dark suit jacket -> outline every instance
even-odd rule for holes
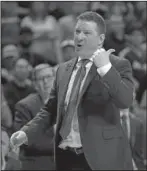
[[[78,106],[78,117],[81,140],[84,152],[86,158],[88,163],[93,170],[99,170],[110,169],[115,170],[122,169],[132,169],[132,160],[131,151],[128,139],[124,134],[121,127],[120,118],[119,108],[128,108],[132,104],[133,96],[133,91],[132,72],[130,64],[126,59],[120,59],[112,55],[110,58],[112,65],[112,67],[105,76],[101,77],[99,75],[94,64],[92,66],[88,75],[81,93],[79,97]],[[55,140],[55,155],[56,165],[58,169],[58,160],[60,160],[58,148],[57,148],[61,140],[60,134],[59,133],[63,119],[64,115],[63,109],[64,107],[64,102],[68,84],[73,70],[75,65],[78,59],[76,58],[60,65],[57,71],[55,80],[53,88],[50,95],[50,98],[45,106],[37,115],[32,121],[22,128],[23,131],[25,131],[28,137],[29,144],[32,144],[39,132],[41,133],[48,127],[56,122],[57,124]]]
[[[25,98],[18,102],[15,106],[15,116],[14,125],[15,131],[18,131],[22,127],[28,122],[33,119],[40,110],[43,105],[43,102],[39,94],[35,93],[34,94],[32,93]],[[26,146],[25,145],[21,146],[20,159],[25,158],[29,156],[53,156],[53,136],[54,136],[53,132],[53,128],[49,128],[42,136],[37,135],[37,136],[33,144]]]
[[[144,149],[145,151],[144,146],[144,139],[145,141],[144,133],[143,124],[141,120],[134,115],[135,114],[130,113],[130,131],[131,129],[130,134],[130,142],[132,147],[133,157],[133,158],[138,169],[141,170],[145,169],[144,160]]]

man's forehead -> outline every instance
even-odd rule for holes
[[[88,29],[93,28],[97,28],[97,26],[96,22],[95,22],[91,20],[90,21],[86,20],[78,20],[76,24],[75,29],[81,28]]]

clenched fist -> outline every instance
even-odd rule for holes
[[[28,142],[28,139],[26,133],[22,131],[18,131],[14,133],[13,133],[10,139],[10,145],[13,149],[14,148],[21,146],[23,144]]]
[[[93,57],[94,64],[95,64],[97,68],[103,67],[103,66],[108,64],[109,62],[110,64],[110,60],[109,57],[111,53],[115,52],[115,50],[113,49],[109,49],[108,51],[104,51],[106,50],[102,48],[100,49],[98,49],[94,54],[94,59]]]

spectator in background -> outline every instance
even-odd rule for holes
[[[32,29],[34,35],[33,38],[34,39],[31,50],[33,52],[42,56],[46,59],[47,59],[48,63],[54,65],[61,62],[62,60],[60,49],[59,36],[59,28],[56,19],[52,16],[47,14],[47,2],[43,2],[39,1],[36,2],[34,1],[31,3],[30,14],[23,19],[21,23],[21,27],[27,27]]]
[[[35,116],[40,110],[47,100],[52,86],[54,77],[53,74],[53,69],[47,64],[41,64],[37,66],[36,66],[33,71],[33,79],[34,87],[35,87],[37,91],[36,93],[32,93],[25,98],[18,102],[15,107],[15,116],[14,125],[15,131],[19,130],[22,127],[28,122],[34,118]],[[20,158],[22,166],[21,170],[51,170],[55,169],[53,158],[53,138],[54,134],[53,132],[53,128],[47,130],[45,135],[42,136],[44,137],[38,137],[36,141],[33,145],[29,146],[25,146],[25,145],[20,147]]]
[[[145,94],[147,90],[147,72],[144,77],[142,79],[138,88],[136,96],[137,101],[141,106],[141,102],[144,100],[146,100],[146,98],[144,98]],[[143,105],[145,108],[146,110],[146,107],[147,106]]]
[[[125,28],[126,26],[124,20],[124,15],[126,11],[126,7],[124,2],[108,2],[109,6],[107,14],[108,20],[107,19],[107,24],[109,29],[108,31],[106,40],[104,46],[106,49],[115,48],[115,53],[118,57],[120,51],[125,48],[125,42],[126,44],[125,37]]]
[[[142,31],[140,29],[132,28],[126,37],[127,41],[126,48],[121,51],[119,55],[121,58],[125,58],[129,60],[132,66],[133,72],[133,74],[135,78],[139,83],[139,85],[142,79],[145,75],[145,68],[144,66],[146,58],[145,54],[141,47],[144,41],[144,35]]]
[[[11,44],[8,45],[3,47],[2,52],[2,71],[1,69],[2,83],[3,85],[7,83],[8,82],[13,79],[12,71],[16,60],[19,58],[19,53],[18,49],[15,45]]]
[[[88,8],[88,2],[84,1],[74,1],[72,5],[72,13],[70,15],[64,16],[62,18],[61,17],[59,21],[60,25],[61,37],[61,41],[68,39],[73,39],[73,35],[76,22],[76,19],[79,14],[86,11]]]
[[[4,94],[10,108],[14,119],[15,105],[18,101],[25,97],[29,94],[33,92],[34,91],[31,84],[30,80],[28,80],[29,74],[29,68],[30,66],[27,60],[20,58],[15,61],[14,67],[12,71],[13,77],[13,79],[5,85],[4,90]]]
[[[144,143],[145,137],[143,125],[142,121],[129,111],[129,109],[121,109],[120,112],[121,123],[125,133],[128,138],[129,139],[132,150],[132,154],[133,160],[132,158],[134,169],[135,170],[145,170],[144,159]]]
[[[107,19],[108,17],[108,6],[104,3],[106,2],[102,3],[104,2],[92,1],[90,3],[90,10],[94,12],[96,12],[101,15],[104,19]]]
[[[27,59],[30,63],[31,61],[31,47],[33,39],[33,30],[32,32],[31,28],[27,27],[23,27],[20,29],[19,40],[19,47],[20,57],[23,58]]]
[[[74,42],[73,40],[66,40],[61,43],[62,52],[63,56],[62,54],[64,61],[65,62],[72,59],[76,57],[75,49]]]
[[[118,19],[113,20],[115,19],[110,19],[109,24],[110,22],[109,26],[111,30],[108,31],[110,32],[106,35],[108,35],[105,42],[104,46],[106,50],[109,49],[113,48],[115,49],[115,53],[118,57],[119,56],[119,52],[125,48],[125,42],[126,44],[125,37],[125,24],[123,20],[124,19],[122,19],[116,18]]]
[[[65,15],[65,13],[63,9],[62,9],[60,5],[62,2],[63,1],[59,2],[61,1],[56,2],[58,1],[50,1],[49,4],[48,8],[49,14],[55,17],[56,19],[57,20],[58,20]]]
[[[34,67],[37,65],[39,65],[41,63],[47,63],[48,61],[48,60],[44,58],[45,57],[41,55],[36,52],[33,52],[32,50],[33,38],[34,40],[33,35],[33,30],[32,32],[31,28],[27,27],[22,27],[20,31],[20,35],[19,42],[20,42],[18,46],[19,47],[20,57],[28,60],[30,64]]]
[[[13,44],[17,44],[19,39],[19,23],[18,10],[18,6],[17,2],[13,1],[2,1],[1,5],[2,9],[1,16],[2,17],[1,20],[1,27],[2,31],[1,29],[2,41],[1,39],[2,45]]]

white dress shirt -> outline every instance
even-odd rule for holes
[[[80,136],[78,124],[78,120],[76,112],[75,112],[71,125],[71,129],[69,134],[65,140],[62,140],[59,146],[60,148],[65,149],[67,147],[79,148],[82,147]],[[71,93],[73,84],[74,82],[75,77],[79,68],[80,68],[80,62],[78,62],[82,59],[79,56],[75,69],[74,69],[70,79],[66,95],[64,105],[65,103],[65,109],[66,111],[67,107]],[[85,67],[86,67],[86,73],[84,79],[83,78],[80,89],[80,92],[83,87],[85,81],[90,70],[93,63],[93,57],[91,57]],[[108,63],[108,64],[104,66],[97,69],[97,73],[98,72],[100,76],[104,76],[110,69],[112,65],[110,64],[112,63]]]

